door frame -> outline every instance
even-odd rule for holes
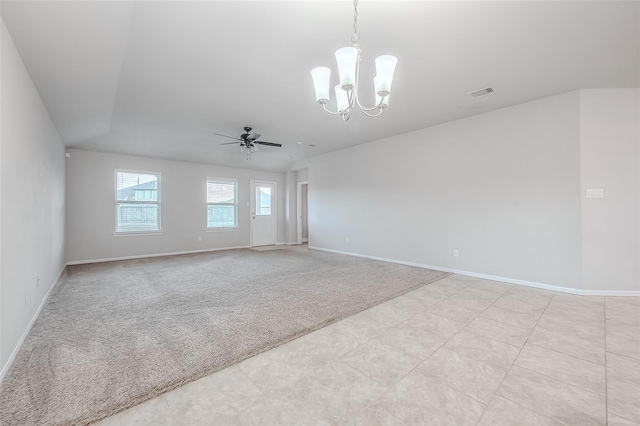
[[[253,241],[253,223],[254,223],[252,207],[252,202],[254,209],[256,206],[255,193],[253,192],[254,184],[258,184],[263,183],[272,184],[274,188],[274,193],[272,199],[273,223],[274,236],[273,245],[277,245],[277,198],[277,184],[276,182],[261,180],[250,180],[250,190],[249,188],[250,196],[249,204],[250,226],[250,246],[254,248]]]
[[[304,183],[308,186],[309,181],[301,181],[297,183],[297,199],[296,220],[297,226],[296,230],[297,234],[297,239],[296,237],[297,244],[302,244],[302,211],[301,188]],[[307,215],[308,213],[308,189],[307,191]]]

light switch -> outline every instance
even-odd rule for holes
[[[585,195],[587,199],[603,199],[604,197],[604,190],[602,189],[586,189],[586,193]]]

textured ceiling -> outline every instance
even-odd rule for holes
[[[389,108],[380,118],[367,118],[358,112],[346,123],[323,112],[314,100],[310,69],[324,64],[336,71],[333,51],[351,42],[353,7],[350,1],[107,2],[2,1],[1,14],[66,146],[77,148],[282,172],[299,159],[580,88],[640,87],[640,2],[506,2],[366,1],[359,2],[359,29],[362,49],[361,94],[365,103],[372,104],[374,57],[387,53],[399,57]],[[265,147],[248,162],[235,145],[219,145],[229,141],[211,133],[239,135],[247,124],[265,140],[284,144],[282,148]],[[471,98],[468,92],[490,86],[496,91],[485,98]]]

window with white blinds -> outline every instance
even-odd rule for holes
[[[134,233],[157,232],[161,230],[160,213],[160,173],[121,171],[116,171],[116,215],[115,233]]]
[[[228,179],[207,178],[207,228],[237,228],[237,181]]]

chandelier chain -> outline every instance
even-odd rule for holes
[[[358,0],[354,0],[354,22],[353,26],[354,30],[354,33],[352,37],[352,41],[356,46],[359,45],[359,41],[360,37],[357,31],[357,24],[358,12],[357,10]]]
[[[357,8],[358,0],[354,0],[354,34],[357,34],[357,21],[358,13]]]

